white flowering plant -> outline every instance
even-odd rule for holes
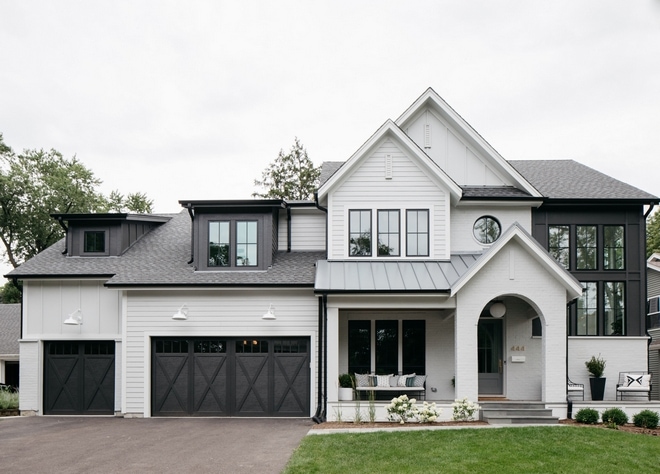
[[[461,399],[456,399],[452,405],[453,411],[453,420],[458,421],[469,421],[474,420],[475,414],[479,411],[481,407],[476,403],[471,402],[466,398]]]
[[[435,402],[430,404],[428,402],[424,401],[421,408],[417,408],[416,415],[417,420],[421,423],[432,423],[436,421],[440,415],[443,409],[438,408]]]
[[[390,404],[386,406],[389,420],[393,421],[397,421],[403,424],[410,419],[416,416],[417,408],[415,407],[416,399],[409,399],[406,394],[393,398]]]

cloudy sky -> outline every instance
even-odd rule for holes
[[[55,148],[68,157],[75,155],[104,182],[102,191],[144,192],[154,200],[156,212],[178,212],[178,199],[247,199],[256,189],[252,183],[283,148],[288,150],[298,136],[316,165],[327,160],[346,160],[387,118],[396,119],[427,87],[431,86],[507,159],[574,159],[659,196],[658,167],[660,127],[660,0],[527,1],[352,1],[116,1],[24,0],[0,2],[0,131],[11,148]]]

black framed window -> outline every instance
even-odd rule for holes
[[[425,367],[426,344],[425,335],[425,320],[402,320],[402,370],[403,374],[412,374],[410,373],[422,374],[426,374]]]
[[[372,256],[372,247],[371,210],[349,210],[349,256]]]
[[[96,231],[84,231],[84,253],[103,253],[107,250],[105,247],[106,243],[105,239],[106,235],[105,231],[94,230]]]
[[[209,221],[209,261],[208,266],[213,267],[218,266],[222,267],[229,266],[230,238],[230,221]]]
[[[371,372],[371,320],[350,320],[348,326],[348,369],[349,373],[354,373],[363,374]]]
[[[268,340],[247,339],[245,340],[239,340],[235,341],[235,353],[268,353]]]
[[[473,226],[473,234],[477,241],[483,244],[490,244],[496,241],[501,234],[501,226],[498,220],[491,216],[483,216],[476,220]]]
[[[400,210],[378,210],[378,235],[377,256],[400,256]]]
[[[593,225],[578,225],[576,228],[576,266],[577,270],[593,270],[597,269],[597,226]]]
[[[407,256],[429,256],[429,210],[406,210],[406,252]]]
[[[577,335],[598,335],[598,287],[596,282],[582,282],[583,289],[583,294],[577,299]]]
[[[607,225],[603,229],[604,238],[603,249],[603,265],[605,270],[621,270],[625,268],[624,253],[624,227]]]
[[[604,282],[604,331],[605,335],[625,335],[625,282]]]
[[[257,221],[236,221],[236,266],[258,266],[258,237],[258,228]]]
[[[376,339],[375,343],[376,347],[375,355],[376,361],[376,374],[398,374],[398,320],[377,320],[375,333]]]
[[[548,227],[549,236],[548,245],[548,249],[550,253],[564,268],[568,269],[570,265],[570,226],[566,225],[552,225]]]

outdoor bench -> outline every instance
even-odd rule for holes
[[[650,401],[650,396],[652,384],[651,383],[652,374],[644,371],[619,372],[619,380],[616,386],[617,400],[623,400],[624,395],[639,395],[647,397]]]
[[[383,375],[363,374],[365,375],[356,374],[355,377],[356,384],[355,389],[357,393],[363,392],[368,394],[371,392],[374,396],[379,395],[386,399],[405,394],[412,398],[416,398],[420,400],[425,399],[426,390],[425,388],[426,376],[413,374],[400,376],[401,375]],[[406,379],[404,382],[401,378]]]

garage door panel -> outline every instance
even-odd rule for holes
[[[157,394],[155,406],[155,410],[163,415],[172,414],[179,414],[187,412],[187,405],[189,380],[187,366],[188,354],[159,354],[154,367],[156,384],[154,386],[155,393]]]
[[[46,361],[45,392],[45,413],[57,414],[78,413],[77,403],[82,389],[82,381],[81,372],[79,369],[80,360],[78,354],[74,355],[52,356]]]
[[[106,356],[86,356],[84,367],[84,410],[90,414],[100,412],[107,412],[107,407],[114,407],[114,358],[111,359]]]
[[[194,361],[194,405],[193,410],[196,414],[203,415],[219,415],[226,414],[228,410],[227,403],[227,355],[222,355],[196,354]]]
[[[307,354],[275,354],[274,359],[274,407],[274,411],[283,416],[303,416],[308,413],[309,401],[309,359]]]
[[[236,354],[236,388],[235,409],[237,414],[257,416],[255,415],[266,415],[270,412],[268,404],[268,386],[269,382],[268,363],[269,357],[267,353],[265,354]]]

